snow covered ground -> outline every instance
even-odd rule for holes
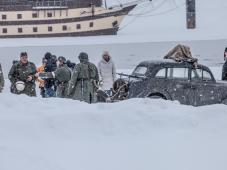
[[[175,101],[169,101],[145,99],[134,99],[112,104],[94,104],[90,105],[73,100],[52,98],[51,99],[31,98],[23,95],[17,96],[9,93],[9,85],[8,80],[6,87],[0,95],[0,170],[109,170],[227,170],[227,164],[227,122],[226,105],[216,105],[196,107],[181,105]],[[52,38],[30,39],[0,39],[0,61],[3,65],[3,70],[6,77],[13,59],[18,59],[20,51],[28,51],[30,60],[39,65],[45,52],[50,51],[58,56],[62,55],[78,63],[76,57],[81,50],[89,53],[92,62],[97,63],[103,50],[109,50],[113,57],[120,72],[130,72],[141,60],[161,59],[168,50],[178,43],[182,43],[191,46],[193,54],[199,58],[202,64],[209,64],[217,80],[221,77],[221,64],[223,60],[223,50],[227,43],[227,35],[225,22],[227,1],[223,0],[210,1],[204,0],[197,1],[197,30],[187,30],[185,24],[185,0],[153,0],[152,4],[142,4],[132,11],[132,15],[126,17],[117,36],[86,37],[80,38]],[[116,4],[115,0],[107,0],[108,4]],[[121,2],[130,0],[116,0]],[[140,16],[137,14],[145,14]]]
[[[24,96],[16,96],[9,94],[1,94],[0,97],[0,169],[3,170],[71,170],[75,169],[88,170],[92,169],[97,170],[122,170],[128,169],[133,170],[148,170],[153,169],[160,170],[164,170],[168,169],[173,170],[202,170],[200,169],[212,170],[217,169],[222,170],[226,170],[227,166],[226,153],[227,155],[227,123],[226,105],[216,105],[197,108],[189,106],[183,106],[176,102],[158,100],[142,99],[135,99],[113,104],[98,104],[90,105],[71,100],[31,98]]]
[[[195,107],[182,105],[175,101],[169,101],[146,99],[133,99],[121,102],[110,104],[88,104],[81,102],[68,99],[60,99],[54,98],[48,99],[44,99],[40,97],[35,98],[31,98],[24,95],[17,96],[9,93],[9,82],[7,81],[5,90],[0,96],[0,170],[70,170],[76,169],[85,170],[139,170],[148,170],[152,169],[159,170],[199,170],[203,169],[210,170],[226,170],[227,166],[227,149],[226,145],[227,141],[227,123],[226,105],[215,105],[199,107]],[[221,70],[220,67],[212,67],[215,76],[218,78]],[[130,70],[119,70],[119,72],[130,72]]]

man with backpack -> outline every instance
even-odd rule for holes
[[[80,61],[80,63],[76,65],[75,69],[73,71],[71,79],[69,83],[68,92],[68,97],[69,95],[72,99],[77,100],[84,101],[88,103],[94,103],[97,101],[96,96],[96,90],[99,79],[98,70],[96,66],[92,63],[89,62],[88,55],[87,53],[81,52],[78,57]]]
[[[11,87],[11,92],[17,94],[25,94],[29,96],[36,96],[36,92],[35,87],[36,87],[35,83],[36,77],[36,67],[34,63],[28,61],[28,56],[26,52],[22,52],[20,55],[20,61],[16,62],[12,66],[8,75],[8,77],[12,84]]]
[[[65,57],[61,56],[59,57],[58,58],[57,65],[58,65],[57,69],[53,73],[54,76],[52,76],[56,79],[55,82],[57,86],[56,96],[62,98],[68,97],[67,96],[68,82],[69,82],[71,78],[71,69],[67,66]]]

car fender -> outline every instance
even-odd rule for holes
[[[160,95],[166,97],[164,98],[168,100],[172,100],[172,99],[170,95],[167,91],[163,90],[152,90],[151,92],[147,93],[147,96],[145,97],[149,97],[153,95]]]

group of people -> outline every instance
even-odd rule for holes
[[[102,56],[101,60],[98,64],[98,67],[94,64],[89,61],[88,53],[82,52],[78,56],[80,63],[76,64],[71,62],[62,56],[57,57],[48,52],[44,56],[42,59],[42,65],[37,68],[34,63],[30,62],[28,59],[28,54],[25,52],[21,52],[19,61],[14,61],[12,66],[8,74],[8,77],[11,83],[10,91],[15,94],[25,94],[29,96],[36,96],[36,84],[37,82],[40,90],[40,95],[45,98],[47,97],[51,97],[70,98],[76,100],[84,101],[88,103],[93,103],[97,102],[97,90],[100,89],[106,94],[111,95],[113,85],[116,78],[116,69],[109,52],[105,51]],[[4,85],[4,80],[2,71],[0,63],[0,93],[3,89]]]
[[[28,56],[26,52],[21,52],[19,61],[13,61],[13,64],[9,72],[8,77],[11,83],[10,89],[13,94],[25,94],[29,96],[36,96],[36,83],[39,83],[40,95],[45,98],[50,97],[70,98],[76,100],[84,101],[88,103],[95,103],[97,100],[106,102],[106,99],[110,99],[124,100],[128,94],[128,88],[125,82],[120,79],[116,80],[116,69],[114,64],[108,51],[103,52],[101,60],[97,66],[89,61],[88,53],[82,52],[78,56],[80,63],[76,64],[62,56],[57,57],[48,52],[44,56],[42,59],[42,65],[37,68],[34,63],[28,61]],[[179,44],[171,50],[168,54],[164,56],[164,59],[172,59],[178,62],[190,62],[196,69],[198,64],[198,59],[193,58],[189,47]],[[224,58],[225,62],[222,71],[222,80],[227,80],[227,47],[224,53]],[[2,92],[4,85],[4,81],[2,69],[0,63],[0,92]]]

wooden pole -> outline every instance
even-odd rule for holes
[[[196,4],[195,0],[186,0],[186,18],[187,28],[190,29],[195,29],[196,27]]]

